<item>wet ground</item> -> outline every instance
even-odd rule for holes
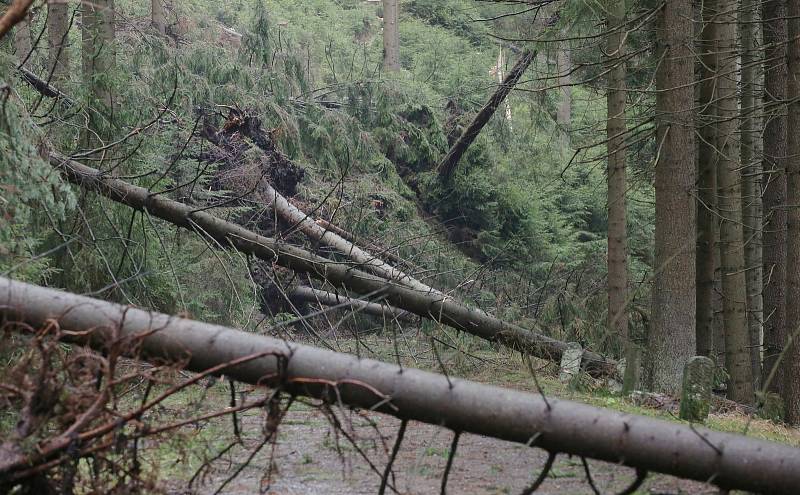
[[[300,406],[289,411],[280,427],[277,442],[265,446],[220,493],[233,494],[257,493],[282,494],[378,494],[383,472],[400,424],[396,419],[376,414],[360,415],[351,412],[337,413],[346,433],[354,438],[373,468],[341,432],[337,435],[324,414],[312,408]],[[488,438],[465,434],[460,438],[447,484],[447,494],[519,494],[535,479],[548,456],[544,451]],[[453,435],[449,430],[410,422],[393,468],[392,487],[386,493],[415,494],[439,493]],[[239,469],[262,438],[262,416],[248,413],[242,420],[244,448],[238,447],[215,463],[202,486],[196,487],[199,493],[216,493],[228,477]],[[548,477],[536,494],[596,494],[588,482],[581,459],[559,455]],[[599,493],[620,493],[636,478],[632,469],[606,463],[589,461],[590,474]],[[711,494],[719,491],[708,485],[659,475],[649,477],[636,494]],[[272,461],[271,478],[266,479]]]

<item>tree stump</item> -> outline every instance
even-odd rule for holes
[[[703,356],[696,356],[689,359],[684,368],[680,409],[679,415],[681,419],[696,422],[703,422],[707,418],[710,408],[713,381],[714,363],[710,358]]]

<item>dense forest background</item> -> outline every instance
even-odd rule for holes
[[[556,60],[567,49],[574,65],[597,65],[596,43],[573,42],[566,49],[544,41],[532,68],[508,100],[511,119],[495,118],[468,151],[451,186],[442,189],[435,180],[435,164],[448,149],[448,134],[465,126],[495,86],[499,54],[504,72],[513,65],[515,52],[489,35],[501,27],[507,36],[529,35],[531,16],[475,22],[499,14],[505,7],[479,2],[412,2],[403,5],[400,33],[402,71],[388,74],[382,70],[381,5],[375,2],[319,2],[224,5],[184,2],[174,5],[169,28],[180,40],[150,36],[144,2],[117,2],[117,71],[104,77],[114,92],[113,136],[118,140],[135,129],[109,160],[125,158],[125,175],[142,177],[149,189],[167,189],[202,172],[193,183],[191,202],[210,201],[215,167],[199,167],[196,158],[208,144],[190,134],[203,118],[224,113],[226,104],[256,114],[287,156],[305,170],[296,200],[364,239],[377,240],[429,271],[437,286],[458,286],[475,304],[507,313],[511,319],[530,318],[570,339],[613,350],[615,344],[604,329],[604,283],[607,222],[604,165],[605,98],[601,79],[570,87],[566,111]],[[244,324],[258,303],[245,265],[230,257],[224,261],[231,273],[208,269],[220,260],[197,255],[208,250],[203,242],[183,233],[178,240],[153,232],[157,225],[132,225],[130,242],[119,242],[132,218],[124,208],[81,204],[80,194],[65,187],[38,154],[42,139],[55,150],[76,150],[81,138],[80,124],[65,125],[73,116],[29,87],[15,85],[15,98],[7,100],[8,186],[35,188],[11,199],[15,212],[4,232],[4,271],[18,278],[105,296],[174,313],[185,310],[199,319]],[[655,146],[642,138],[629,155],[632,171],[629,189],[631,280],[637,284],[631,307],[646,308],[652,264],[653,203],[652,168]],[[72,64],[58,87],[78,101],[87,90],[78,74],[80,31],[73,28],[67,48]],[[565,29],[596,30],[587,13],[564,11],[554,25],[541,28],[543,34]],[[70,230],[88,222],[96,232],[88,249],[62,245]],[[47,74],[47,52],[41,45],[25,63],[39,74]],[[35,36],[44,29],[45,13],[35,16],[30,30]],[[45,126],[32,123],[38,117],[58,120]],[[641,134],[653,131],[641,116]],[[32,183],[28,178],[37,173],[48,180]],[[6,51],[6,68],[17,61]],[[152,170],[169,169],[161,179]]]
[[[800,347],[793,345],[800,287],[799,133],[800,1],[603,1],[350,0],[14,2],[2,4],[22,14],[0,40],[0,277],[398,364],[458,375],[644,414],[686,415],[688,361],[706,356],[705,411],[733,413],[736,419],[713,428],[754,434],[796,446],[800,409]],[[0,394],[0,428],[44,446],[48,425],[64,423],[63,410],[52,404],[37,428],[19,427],[36,402],[19,383],[73,383],[83,399],[62,407],[82,410],[113,376],[115,351],[103,350],[101,370],[52,364],[63,346],[28,345],[10,330],[3,334]],[[212,381],[190,405],[227,403],[226,383]],[[220,236],[194,214],[207,214],[242,229]],[[283,419],[295,394],[282,413],[280,400],[266,399],[257,406]],[[175,381],[137,374],[147,392]],[[155,205],[161,198],[191,212],[181,217]],[[444,491],[460,432],[455,430],[442,486]],[[219,445],[204,444],[199,474]],[[262,251],[237,242],[248,235],[259,236]],[[241,407],[231,380],[229,408]],[[69,476],[66,470],[49,479],[62,487]],[[385,491],[395,452],[379,482]],[[566,356],[576,353],[578,365],[570,372]],[[0,443],[0,492],[5,467]],[[107,476],[128,479],[113,467]],[[235,437],[243,444],[234,412]]]

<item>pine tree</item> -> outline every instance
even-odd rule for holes
[[[800,0],[789,0],[787,9],[788,19],[788,37],[787,56],[788,74],[787,97],[788,101],[787,144],[788,155],[787,166],[787,203],[789,207],[787,217],[786,313],[788,345],[786,349],[784,383],[782,389],[787,422],[791,424],[800,424],[800,337],[800,265]]]
[[[607,144],[608,166],[607,170],[608,192],[608,303],[607,322],[609,330],[623,342],[628,363],[625,383],[626,389],[632,389],[636,384],[635,374],[638,369],[635,348],[631,344],[628,332],[627,301],[628,278],[627,253],[626,151],[625,146],[626,122],[625,118],[626,100],[626,69],[624,57],[624,35],[625,9],[623,0],[609,0],[607,8],[607,45],[608,67],[607,110]]]
[[[780,393],[783,381],[783,372],[776,372],[770,382],[766,381],[778,363],[778,359],[784,348],[786,339],[786,306],[785,291],[786,269],[786,212],[785,207],[787,190],[785,170],[787,153],[787,118],[782,104],[786,101],[787,71],[785,62],[787,38],[786,10],[784,0],[765,0],[762,5],[764,52],[764,111],[763,156],[764,187],[763,200],[764,222],[763,230],[764,312],[764,361],[762,374],[769,391]]]
[[[658,67],[656,77],[657,141],[661,147],[655,171],[656,205],[655,236],[655,273],[652,294],[652,319],[644,371],[647,384],[654,390],[673,392],[679,389],[683,365],[695,352],[695,248],[696,206],[692,193],[695,187],[695,143],[693,113],[694,91],[694,36],[692,23],[686,21],[686,14],[692,11],[692,2],[688,0],[677,0],[664,3],[660,10],[656,30]]]
[[[720,0],[712,24],[719,54],[717,75],[715,79],[718,90],[717,105],[718,120],[716,124],[718,130],[716,152],[718,191],[718,212],[721,218],[720,233],[720,252],[723,299],[723,320],[725,332],[725,345],[726,363],[730,377],[728,398],[743,403],[752,403],[754,398],[746,308],[746,290],[742,214],[742,195],[737,132],[738,109],[736,68],[737,62],[736,38],[738,15],[736,0]]]

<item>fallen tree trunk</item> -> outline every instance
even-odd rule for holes
[[[441,294],[418,291],[358,270],[352,264],[332,261],[291,245],[256,234],[238,225],[223,220],[204,211],[197,211],[187,205],[167,198],[121,180],[104,175],[97,170],[59,156],[51,156],[51,162],[68,180],[85,188],[94,190],[115,201],[213,239],[225,248],[231,248],[297,272],[302,272],[360,294],[373,294],[383,296],[385,301],[391,305],[490,341],[499,343],[521,352],[552,361],[559,362],[568,344],[498,319],[485,312],[467,307]],[[595,376],[617,375],[616,362],[590,351],[583,351],[582,369]]]
[[[434,293],[439,292],[385,262],[380,258],[358,247],[352,242],[331,229],[327,229],[320,225],[310,216],[292,204],[262,176],[259,185],[262,201],[266,201],[281,219],[290,225],[292,229],[297,228],[311,239],[331,248],[359,264],[359,268],[383,278],[394,281],[416,290]],[[237,135],[244,135],[263,152],[265,157],[271,162],[275,160],[286,165],[293,165],[289,159],[278,150],[269,134],[263,130],[260,119],[243,113],[237,109],[231,109],[228,121],[221,131],[212,132],[212,128],[205,129],[204,136],[212,143],[226,150],[233,157],[237,156],[236,144],[240,142]]]
[[[440,163],[438,169],[440,180],[445,183],[450,179],[460,159],[484,127],[489,121],[499,106],[518,82],[536,55],[537,52],[525,51],[519,60],[496,90],[468,127],[453,145]]]
[[[65,94],[48,82],[39,77],[31,71],[24,67],[20,66],[18,69],[27,83],[43,96],[45,97],[58,99],[68,106],[72,106],[76,103]]]
[[[339,306],[348,305],[354,309],[370,315],[384,317],[406,321],[410,321],[414,319],[410,313],[390,306],[349,297],[305,286],[298,286],[289,293],[290,298],[312,303],[317,303],[327,306]]]
[[[264,191],[276,213],[285,221],[295,226],[309,237],[323,244],[328,246],[357,263],[358,268],[363,269],[387,280],[394,281],[418,291],[439,294],[440,292],[419,281],[386,263],[378,257],[361,249],[357,246],[335,232],[320,225],[309,216],[290,203],[287,199],[275,190],[267,181],[263,181]]]
[[[552,453],[565,453],[716,484],[724,489],[736,489],[773,494],[795,494],[800,484],[800,450],[788,446],[682,424],[616,412],[577,403],[475,383],[288,342],[228,328],[145,311],[18,282],[0,277],[0,312],[6,321],[22,321],[36,328],[56,319],[62,329],[74,332],[69,339],[99,349],[118,338],[141,338],[135,357],[159,362],[165,360],[184,363],[189,370],[200,372],[258,353],[264,356],[224,369],[226,375],[239,381],[281,389],[290,394],[309,396],[353,407],[374,410],[400,418],[442,426],[460,432],[482,435],[542,448]],[[22,463],[25,459],[0,459],[0,477]]]
[[[390,251],[377,245],[370,243],[365,247],[369,250],[378,253],[381,257],[386,259],[398,266],[405,265],[413,271],[422,271],[419,267],[408,260],[404,259]],[[333,232],[350,242],[356,244],[357,242],[356,236],[351,233],[324,219],[317,219],[316,223],[325,229]]]

